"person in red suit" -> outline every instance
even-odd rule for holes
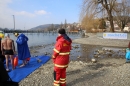
[[[72,40],[67,36],[65,29],[59,29],[58,32],[59,33],[57,38],[56,41],[55,48],[53,50],[53,55],[52,55],[54,66],[54,84],[53,82],[54,86],[66,86],[66,69],[68,66],[69,62],[69,58],[71,47]]]

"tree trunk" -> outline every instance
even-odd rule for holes
[[[125,26],[125,22],[122,21],[122,32]]]
[[[114,28],[113,19],[110,19],[110,23],[111,29],[110,27],[110,32],[114,32]]]
[[[114,26],[113,21],[113,17],[110,11],[108,13],[110,23],[111,29],[110,27],[110,32],[114,32]]]

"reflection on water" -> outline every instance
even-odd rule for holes
[[[125,59],[125,52],[126,54],[125,49],[127,48],[112,47],[106,47],[102,46],[92,45],[78,44],[73,44],[73,46],[70,57],[71,57],[71,60],[77,60],[78,59],[79,60],[86,61],[90,62],[91,60],[91,59],[95,58],[93,59],[98,59],[99,60],[105,58],[117,58],[117,59],[121,58]]]
[[[78,44],[73,44],[73,46],[77,46],[78,47],[73,47],[73,50],[71,51],[72,55],[71,53],[72,60],[77,60],[77,59],[85,61],[90,61],[91,59],[92,57],[93,59],[93,52],[98,49],[101,49],[103,47],[94,45]]]

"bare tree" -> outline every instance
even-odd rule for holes
[[[106,29],[106,21],[105,23],[104,19],[100,19],[99,28],[100,29]]]
[[[61,21],[60,28],[63,28],[63,25]]]
[[[115,7],[115,10],[113,14],[115,15],[115,19],[116,19],[118,25],[121,29],[123,32],[123,29],[128,22],[129,22],[130,16],[130,3],[129,5],[130,1],[130,0],[121,0],[121,2],[116,4],[118,5]]]
[[[113,17],[112,12],[113,12],[116,1],[117,0],[83,0],[81,15],[80,19],[83,20],[84,16],[92,14],[95,15],[100,15],[104,10],[107,14],[108,18],[109,19],[111,28],[110,29],[111,32],[114,32],[114,30]]]
[[[66,29],[67,27],[67,22],[65,18],[64,28]]]
[[[93,17],[95,16],[92,15],[87,15],[83,18],[82,23],[82,28],[86,29],[88,33],[89,32],[93,30],[91,29],[98,29],[99,21],[99,19],[97,18],[94,19]]]

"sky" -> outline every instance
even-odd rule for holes
[[[60,24],[65,22],[66,19],[67,23],[72,23],[76,22],[77,23],[79,22],[80,10],[81,10],[80,8],[82,1],[83,0],[0,0],[0,27],[2,28],[6,28],[13,29],[14,27],[14,19],[15,21],[15,29],[19,29],[26,30],[40,25],[49,24]]]

